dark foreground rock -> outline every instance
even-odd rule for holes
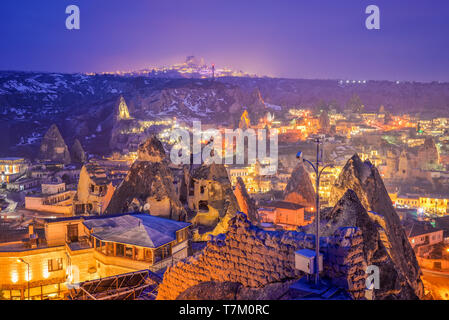
[[[261,288],[245,288],[241,283],[235,282],[215,282],[212,281],[208,282],[203,282],[189,288],[180,294],[175,300],[277,300],[282,298],[287,293],[292,281],[281,282],[268,284]]]
[[[381,282],[385,288],[382,297],[387,298],[406,299],[421,298],[424,294],[424,289],[421,277],[421,271],[414,252],[410,244],[378,171],[369,161],[364,162],[355,154],[346,164],[331,191],[331,201],[337,205],[328,218],[332,220],[347,219],[352,220],[367,232],[370,236],[366,238],[367,243],[366,252],[369,261],[370,255],[379,265],[384,270],[381,274]],[[353,190],[361,204],[366,210],[371,221],[366,220],[366,214],[360,208],[354,209],[357,205],[353,194],[348,194],[343,201],[339,201],[349,189]],[[375,225],[388,255],[384,258],[383,250],[376,250],[377,236],[373,229]]]

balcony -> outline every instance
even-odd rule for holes
[[[73,239],[71,240],[67,238],[66,241],[66,246],[69,250],[70,252],[74,252],[83,250],[92,249],[92,246],[88,238],[89,237],[80,237],[77,239]]]

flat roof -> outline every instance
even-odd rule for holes
[[[110,242],[114,242],[151,248],[157,248],[170,242],[176,240],[176,232],[189,227],[192,223],[181,222],[154,216],[147,214],[126,214],[128,215],[94,217],[94,219],[86,219],[83,223],[88,229],[92,231],[92,236],[100,240]]]
[[[24,161],[25,160],[24,158],[16,157],[2,157],[1,159],[0,157],[0,161],[16,161],[20,160]]]
[[[275,208],[288,209],[293,210],[297,210],[305,207],[296,203],[292,202],[285,201],[281,200],[275,200],[271,201],[261,202],[260,206],[262,207]]]
[[[315,257],[315,253],[316,254],[314,250],[309,249],[305,248],[306,249],[301,249],[296,251],[295,254],[301,255],[308,258],[312,258]]]

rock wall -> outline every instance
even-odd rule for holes
[[[314,236],[303,232],[268,232],[253,226],[247,219],[245,214],[239,212],[234,218],[230,220],[228,232],[217,236],[210,240],[202,253],[168,268],[164,275],[163,281],[159,287],[158,300],[172,300],[177,298],[182,292],[203,282],[213,282],[222,283],[226,282],[239,283],[246,288],[264,288],[275,283],[282,283],[299,278],[304,275],[301,271],[295,269],[294,253],[299,249],[304,248],[314,249]],[[325,270],[346,287],[353,297],[357,299],[362,297],[361,283],[365,281],[360,272],[363,268],[363,262],[358,258],[361,232],[356,227],[350,232],[338,230],[335,237],[324,238]],[[203,295],[198,299],[208,299],[207,290],[201,290]],[[339,258],[331,260],[327,258],[326,252]]]
[[[363,239],[361,229],[354,227],[339,228],[332,237],[327,238],[327,245],[323,247],[325,260],[324,267],[324,271],[327,276],[332,279],[332,283],[337,286],[346,289],[353,299],[361,299],[365,297],[367,264],[364,256],[363,247]]]

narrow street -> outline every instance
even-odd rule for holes
[[[426,288],[431,292],[435,299],[444,300],[449,300],[449,272],[444,272],[436,271],[432,270],[422,269],[423,274],[422,279]]]

